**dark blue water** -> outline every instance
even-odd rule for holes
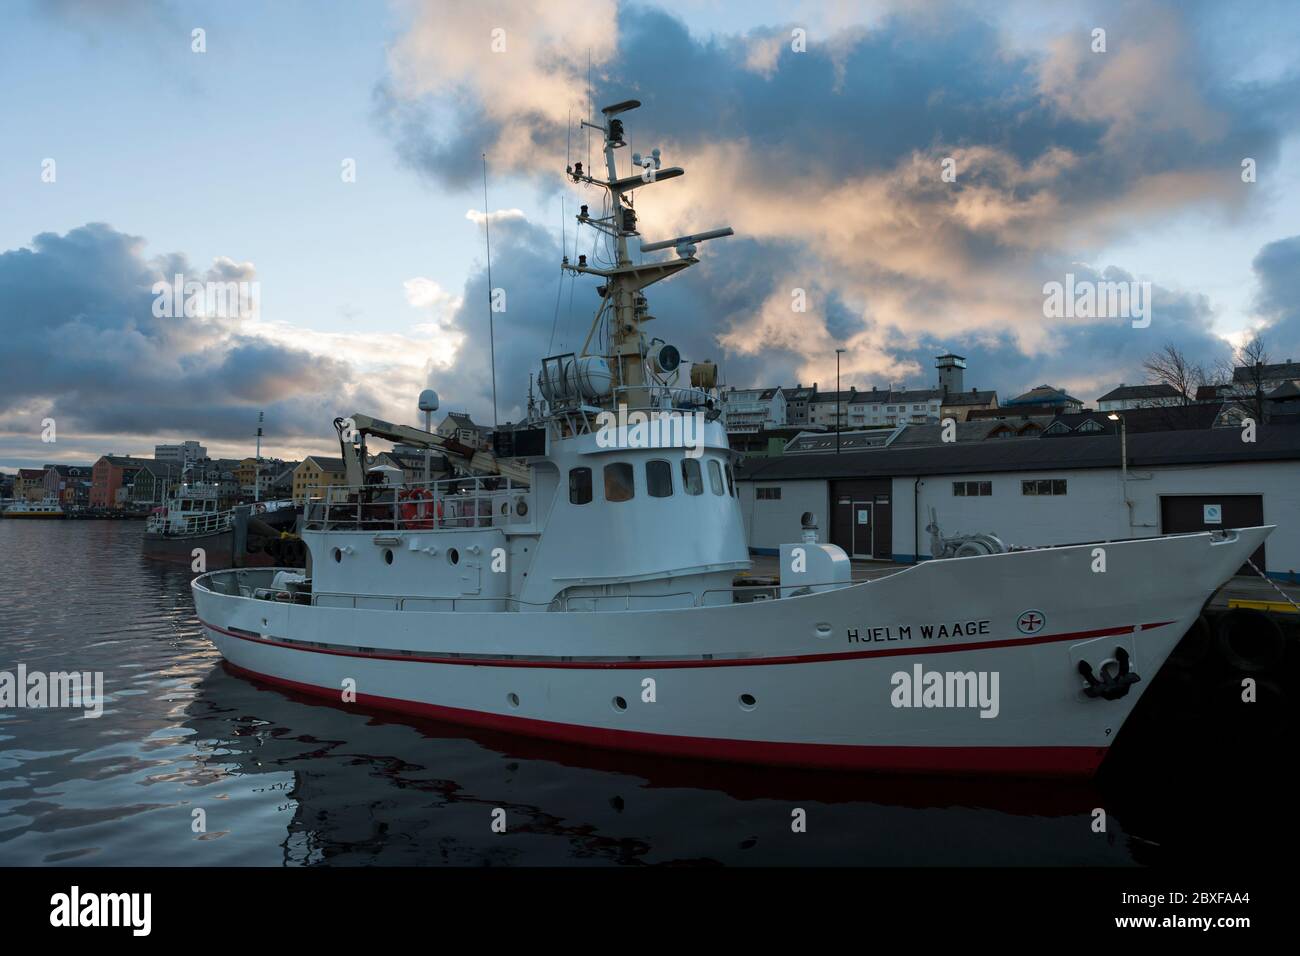
[[[290,696],[228,674],[195,621],[186,572],[142,560],[139,522],[0,522],[0,669],[103,671],[108,700],[98,720],[67,710],[0,710],[0,864],[182,865],[439,864],[475,865],[826,864],[1152,864],[1261,853],[1281,835],[1294,836],[1293,812],[1266,758],[1235,759],[1232,740],[1201,746],[1171,765],[1169,740],[1139,740],[1095,783],[995,782],[778,771],[633,757],[359,713]],[[807,833],[791,832],[794,809],[807,811]],[[1107,810],[1107,832],[1092,831],[1093,810]],[[506,811],[507,833],[490,828],[496,808]],[[192,831],[193,810],[206,813],[206,833]]]

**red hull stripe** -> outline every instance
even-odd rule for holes
[[[867,770],[892,772],[1084,777],[1093,775],[1108,751],[1103,747],[1066,746],[1046,747],[910,747],[768,742],[669,735],[591,727],[462,709],[358,693],[357,704],[363,708],[395,712],[426,719],[608,749],[739,763],[844,770]],[[226,662],[233,672],[279,687],[342,704],[338,690],[269,676]]]
[[[425,656],[380,652],[364,652],[341,648],[325,648],[286,642],[245,632],[235,632],[201,621],[208,629],[249,642],[298,651],[370,659],[447,665],[597,669],[660,669],[731,666],[761,666],[818,663],[883,657],[982,650],[1079,640],[1132,633],[1136,628],[1132,625],[1025,638],[943,645],[933,645],[848,652],[773,657],[677,660],[619,660],[615,661],[581,660],[512,660],[495,657],[445,656]],[[1168,625],[1167,621],[1140,625],[1144,631]]]

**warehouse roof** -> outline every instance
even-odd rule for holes
[[[935,446],[895,446],[858,451],[745,460],[737,471],[741,480],[770,480],[1067,470],[1118,467],[1120,456],[1120,436],[1098,435],[1062,441],[998,441],[978,440]],[[1260,425],[1254,442],[1243,442],[1240,429],[1228,428],[1194,431],[1182,430],[1128,435],[1129,468],[1138,469],[1159,465],[1185,465],[1259,461],[1300,460],[1300,425]]]

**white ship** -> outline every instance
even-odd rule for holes
[[[270,683],[354,705],[616,749],[770,764],[905,771],[1086,775],[1095,771],[1138,699],[1209,598],[1271,531],[1268,527],[1012,551],[977,544],[871,582],[852,583],[848,556],[807,529],[782,548],[780,586],[769,591],[732,587],[750,562],[711,366],[697,363],[686,377],[676,349],[645,336],[646,287],[693,265],[698,241],[732,234],[727,228],[640,246],[642,254],[675,247],[676,259],[634,262],[626,241],[637,234],[633,191],[683,174],[634,153],[631,173],[620,176],[615,161],[630,100],[602,110],[607,179],[572,166],[570,179],[608,192],[604,215],[577,218],[607,237],[611,265],[563,262],[566,270],[602,277],[601,301],[584,351],[542,359],[540,407],[491,454],[423,430],[358,415],[336,421],[351,488],[335,488],[306,507],[302,536],[311,554],[305,574],[269,569],[212,572],[192,582],[197,612],[206,633],[234,669]],[[364,481],[368,436],[438,450],[467,477],[393,487]],[[652,427],[636,414],[660,414]]]
[[[38,501],[31,501],[23,499],[16,500],[0,513],[4,518],[25,519],[62,519],[66,517],[66,513],[58,499],[53,497],[48,497]]]

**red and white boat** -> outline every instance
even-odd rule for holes
[[[491,454],[423,430],[356,415],[336,422],[351,484],[307,505],[302,536],[310,555],[305,573],[271,569],[219,571],[196,577],[192,589],[203,629],[234,669],[274,684],[341,702],[602,747],[733,761],[875,770],[1086,775],[1096,770],[1138,699],[1212,594],[1271,532],[1265,527],[934,559],[872,582],[852,583],[847,555],[807,530],[782,549],[780,586],[766,591],[732,587],[735,575],[750,566],[726,433],[717,419],[711,367],[697,364],[686,381],[675,349],[641,334],[646,287],[695,263],[696,242],[731,233],[726,229],[640,246],[643,253],[675,246],[677,259],[634,263],[626,245],[636,226],[625,197],[635,189],[682,174],[635,156],[632,174],[620,177],[614,161],[630,101],[604,109],[606,179],[570,169],[573,181],[610,191],[609,217],[578,217],[608,238],[611,267],[564,263],[568,269],[604,279],[590,342],[606,342],[605,353],[550,356],[542,361],[542,405]],[[463,476],[400,489],[365,482],[365,442],[369,435],[440,450]]]

